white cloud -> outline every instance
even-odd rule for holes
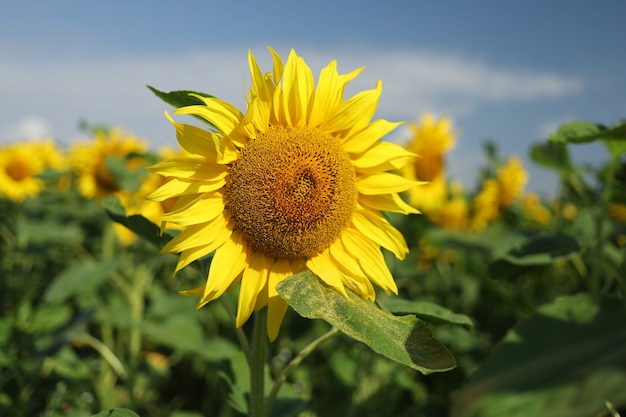
[[[11,136],[29,133],[23,126],[30,125],[31,133],[49,133],[68,141],[76,139],[79,134],[77,127],[79,119],[84,118],[90,122],[121,126],[158,144],[171,141],[172,129],[161,113],[169,107],[151,94],[145,86],[149,84],[163,90],[190,89],[208,92],[233,103],[242,109],[244,93],[249,86],[246,49],[224,48],[211,48],[201,51],[145,56],[108,56],[78,57],[59,60],[44,60],[4,57],[0,65],[0,130],[3,142],[14,140]],[[412,120],[425,111],[448,114],[453,117],[471,112],[482,103],[540,99],[560,97],[581,91],[583,85],[581,79],[538,71],[498,68],[488,63],[456,55],[448,55],[409,49],[380,50],[337,47],[333,50],[309,48],[297,50],[311,66],[315,74],[332,59],[338,58],[339,71],[344,73],[364,65],[368,68],[352,83],[347,92],[352,94],[361,89],[373,87],[378,79],[383,79],[383,94],[380,101],[378,116],[396,120]],[[270,70],[271,58],[263,47],[252,48],[263,69]],[[23,122],[30,117],[37,117],[40,130],[35,129],[37,122]],[[285,59],[289,50],[276,48]]]
[[[46,138],[52,134],[52,126],[47,120],[35,115],[29,115],[19,119],[13,124],[9,124],[0,126],[0,138],[13,138],[19,140],[23,139]]]

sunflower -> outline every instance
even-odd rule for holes
[[[45,168],[44,161],[38,153],[32,151],[32,145],[24,143],[20,144],[19,143],[10,145],[0,149],[0,196],[4,196],[13,201],[20,202],[26,198],[37,195],[44,187],[44,182],[37,177]]]
[[[92,140],[79,142],[70,151],[70,162],[78,176],[78,190],[83,197],[90,199],[99,199],[119,192],[120,188],[108,166],[109,159],[123,159],[127,168],[131,170],[138,168],[146,162],[141,158],[132,155],[144,153],[147,148],[146,143],[133,135],[124,133],[121,129],[116,128],[109,131],[98,130]]]
[[[520,197],[528,180],[528,175],[520,159],[512,155],[507,161],[498,171],[497,177],[499,192],[499,205],[500,209],[508,208],[514,201]]]
[[[192,156],[171,159],[152,166],[150,171],[171,179],[148,197],[157,201],[177,197],[173,209],[161,217],[162,222],[180,225],[185,229],[163,248],[162,253],[181,253],[175,272],[197,259],[214,252],[207,280],[202,286],[180,293],[199,297],[198,309],[240,283],[236,325],[241,327],[254,311],[268,306],[267,332],[271,341],[276,338],[287,307],[275,288],[277,283],[308,268],[325,284],[347,297],[346,288],[372,300],[376,297],[372,282],[387,292],[397,293],[397,288],[383,258],[381,246],[402,260],[408,251],[404,238],[382,215],[381,210],[406,214],[417,212],[399,197],[398,193],[409,190],[418,183],[386,171],[397,170],[414,158],[414,154],[397,145],[378,140],[401,124],[380,119],[371,122],[382,90],[381,83],[344,101],[344,87],[361,72],[362,68],[340,76],[335,60],[321,70],[316,87],[310,67],[292,49],[285,64],[273,49],[268,48],[273,58],[273,72],[263,75],[251,51],[248,55],[252,86],[246,99],[248,111],[244,114],[230,104],[219,99],[196,96],[203,103],[176,109],[174,114],[200,116],[217,129],[209,131],[176,122],[166,113],[175,128],[179,145]]]
[[[409,190],[410,203],[428,214],[438,210],[445,201],[447,193],[447,187],[444,156],[454,147],[457,132],[451,127],[450,119],[444,117],[438,120],[431,114],[427,113],[422,116],[419,124],[414,123],[409,126],[413,134],[411,142],[407,146],[407,150],[420,156],[410,164],[406,164],[402,171],[406,179],[424,181],[423,185]]]
[[[450,196],[437,211],[432,213],[430,217],[434,224],[438,225],[447,230],[465,230],[468,224],[469,208],[469,204],[463,192],[463,187],[461,183],[457,182],[452,182],[450,186]]]

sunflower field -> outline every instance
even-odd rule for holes
[[[218,417],[427,416],[480,417],[520,416],[617,417],[626,411],[626,122],[607,126],[585,121],[570,121],[528,150],[530,160],[559,179],[555,196],[527,191],[528,173],[519,155],[500,155],[494,142],[484,143],[485,161],[472,188],[447,174],[446,158],[460,133],[448,118],[428,114],[408,125],[411,135],[401,144],[383,140],[399,123],[373,119],[382,85],[344,99],[343,88],[360,70],[338,75],[334,61],[321,71],[316,84],[305,61],[292,51],[285,63],[271,48],[274,70],[264,74],[249,54],[251,81],[244,112],[204,92],[150,90],[167,105],[166,117],[173,123],[171,148],[159,149],[119,127],[82,125],[86,137],[66,147],[51,139],[5,142],[0,148],[0,416]],[[607,156],[602,164],[577,165],[569,155],[574,147],[594,142],[604,144]]]

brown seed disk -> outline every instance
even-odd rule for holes
[[[329,247],[349,223],[356,205],[357,193],[355,172],[347,153],[342,149],[337,139],[311,128],[270,126],[266,132],[260,134],[243,148],[239,157],[232,165],[227,179],[226,192],[226,202],[236,226],[255,250],[277,257],[310,257]]]

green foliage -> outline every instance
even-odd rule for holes
[[[314,274],[308,270],[278,283],[277,289],[282,298],[303,317],[323,319],[351,337],[368,345],[375,351],[395,361],[420,371],[425,374],[450,370],[456,366],[454,359],[443,344],[434,339],[425,323],[413,316],[395,316],[385,312],[372,303],[350,292],[348,300],[335,291],[321,284]]]
[[[548,141],[530,148],[532,161],[559,176],[559,193],[541,199],[551,217],[544,223],[532,222],[522,204],[517,201],[484,229],[472,232],[439,228],[422,215],[388,217],[407,239],[411,252],[402,262],[385,253],[400,295],[378,294],[374,304],[350,293],[348,300],[327,288],[309,272],[282,281],[277,290],[290,305],[278,338],[268,349],[264,378],[266,396],[278,386],[271,416],[456,416],[626,416],[625,302],[626,286],[626,224],[614,207],[626,203],[625,123],[609,127],[577,121],[562,126]],[[202,258],[172,277],[178,257],[158,252],[176,233],[165,232],[145,217],[126,210],[117,196],[100,202],[81,198],[74,187],[57,187],[61,174],[48,172],[41,176],[49,185],[40,195],[17,204],[0,198],[0,415],[197,417],[202,415],[243,416],[249,411],[250,386],[249,357],[241,340],[251,336],[251,324],[234,329],[237,289],[195,312],[196,298],[179,296],[178,291],[198,287],[205,281],[212,256]],[[126,192],[140,187],[143,170],[129,170],[125,163],[130,157],[152,162],[150,154],[106,159],[105,166]],[[578,166],[570,156],[571,146],[601,140],[610,152],[605,164],[596,167]],[[185,92],[153,92],[175,107],[198,104],[198,99]],[[113,222],[134,231],[139,238],[129,244],[117,239]],[[495,145],[490,144],[488,175],[498,163]],[[340,337],[328,337],[331,325],[340,331]]]
[[[533,415],[593,416],[605,409],[605,402],[616,404],[626,404],[626,350],[622,348],[626,343],[626,309],[622,300],[606,297],[595,299],[587,294],[558,297],[553,303],[538,308],[534,314],[511,329],[493,353],[456,395],[452,416],[456,417],[485,416],[528,416],[531,409]]]

